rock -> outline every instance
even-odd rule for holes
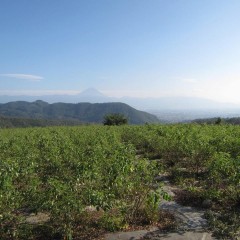
[[[27,216],[25,220],[25,223],[32,224],[40,224],[48,222],[50,219],[50,215],[48,213],[44,213],[38,212],[40,213],[34,214],[32,213]]]
[[[98,211],[96,210],[98,209],[94,206],[93,206],[89,205],[91,206],[86,206],[85,209],[85,211],[90,212]]]
[[[210,208],[212,205],[212,200],[208,199],[205,199],[202,203],[202,207],[206,208]]]

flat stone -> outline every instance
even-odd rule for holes
[[[202,202],[202,206],[205,208],[210,208],[212,205],[212,201],[209,199],[207,199]]]
[[[141,239],[146,235],[153,232],[158,230],[158,228],[152,228],[149,230],[141,230],[129,232],[122,232],[112,233],[106,234],[105,239],[106,240],[137,240]]]
[[[26,217],[25,222],[31,224],[35,224],[44,223],[48,221],[49,221],[50,217],[49,214],[45,213],[42,213],[40,212],[36,214],[30,214],[30,215]]]
[[[156,229],[135,231],[131,232],[123,232],[113,233],[107,234],[105,240],[135,240],[146,239],[159,240],[163,239],[174,240],[212,240],[214,239],[209,232],[205,231],[204,229],[207,225],[207,221],[204,217],[204,211],[191,207],[182,206],[174,201],[168,201],[162,200],[159,206],[159,209],[167,210],[175,215],[175,217],[179,222],[178,228],[176,232],[172,232],[164,233]],[[167,180],[164,175],[159,177],[158,175],[157,180],[162,181],[166,184],[162,189],[167,192],[170,196],[175,196],[174,190],[178,189],[170,186]]]
[[[162,233],[158,230],[154,231],[150,231],[140,230],[142,231],[137,231],[129,232],[125,233],[125,232],[116,233],[108,234],[105,236],[105,240],[138,240],[142,239],[161,240],[165,239],[172,240],[214,240],[214,239],[209,232],[196,231],[180,232]]]

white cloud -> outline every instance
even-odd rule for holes
[[[43,79],[43,77],[35,75],[25,74],[0,74],[0,76],[4,77],[13,78],[26,80],[31,81],[39,81]]]

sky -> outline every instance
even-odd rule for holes
[[[135,97],[191,96],[212,99],[218,101],[240,103],[240,0],[70,0],[0,0],[0,95],[21,95],[76,94],[88,88],[93,87],[109,96],[116,97],[128,96]]]

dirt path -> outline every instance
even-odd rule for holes
[[[179,240],[208,240],[215,239],[211,235],[206,229],[207,225],[207,221],[204,217],[204,211],[191,207],[182,206],[174,201],[167,201],[163,200],[159,207],[162,210],[166,210],[173,213],[178,223],[178,226],[175,232],[170,232],[164,233],[160,231],[156,228],[153,228],[149,230],[145,230],[129,232],[120,232],[106,235],[104,240],[128,240],[147,239],[160,240],[158,239]],[[164,183],[164,189],[170,196],[174,197],[175,195],[174,190],[178,190],[178,188],[170,186],[169,182],[165,176],[160,176],[159,180]]]

